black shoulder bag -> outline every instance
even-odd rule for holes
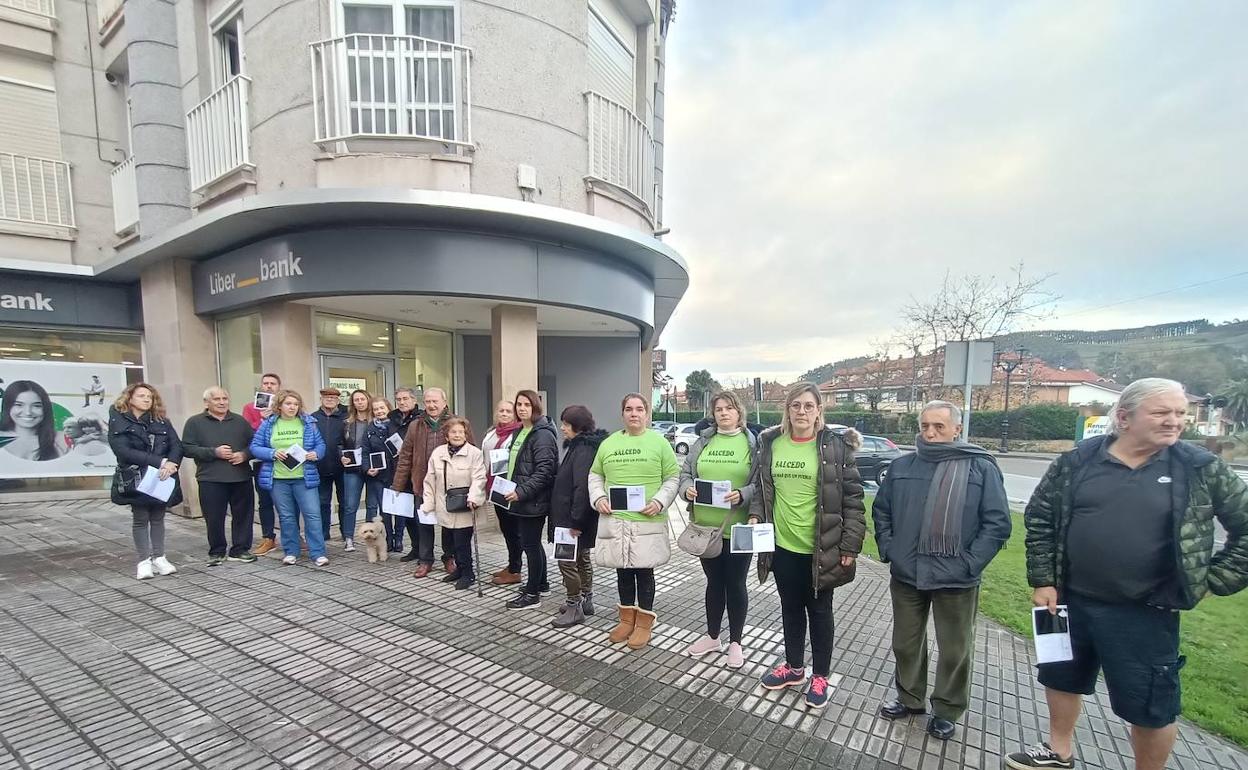
[[[444,483],[446,510],[449,513],[456,513],[469,512],[470,508],[468,502],[469,486],[460,487],[450,488],[447,486],[449,482],[449,464],[447,460],[444,460]]]

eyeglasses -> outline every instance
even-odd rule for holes
[[[793,402],[788,405],[790,410],[801,413],[808,412],[816,412],[818,409],[818,405],[813,403],[805,402]]]

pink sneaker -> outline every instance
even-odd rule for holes
[[[700,657],[712,653],[716,653],[722,650],[719,640],[708,636],[703,636],[696,641],[687,648],[686,652],[689,656],[696,657]]]
[[[727,652],[727,660],[726,664],[728,668],[735,669],[741,668],[744,664],[744,660],[743,649],[739,643],[733,642],[729,644]]]

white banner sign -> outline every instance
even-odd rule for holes
[[[0,478],[38,478],[112,475],[117,462],[107,442],[108,408],[126,386],[126,367],[120,365],[4,360],[0,362]]]

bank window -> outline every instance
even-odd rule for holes
[[[67,331],[0,326],[0,360],[53,361],[76,363],[94,363],[117,364],[133,368],[137,376],[141,377],[143,362],[140,335],[134,334]]]
[[[259,315],[255,313],[218,320],[216,324],[218,369],[220,384],[231,394],[231,408],[240,414],[244,404],[252,401],[252,395],[258,387],[262,371]]]
[[[315,316],[317,346],[321,350],[342,351],[383,355],[393,355],[390,323],[319,313]]]
[[[397,384],[422,390],[431,387],[439,387],[454,394],[452,359],[453,334],[403,325],[396,325],[396,351],[398,358]]]

